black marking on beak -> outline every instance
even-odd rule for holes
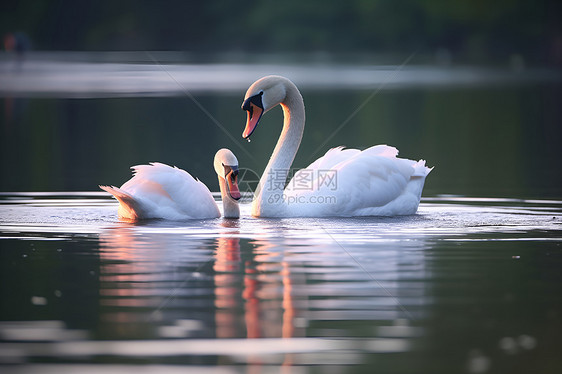
[[[250,106],[251,103],[255,105],[263,110],[264,109],[262,100],[263,92],[264,91],[260,91],[259,93],[253,96],[252,96],[245,100],[242,106],[242,109],[248,111],[252,116],[253,112],[253,109],[251,105]]]
[[[231,172],[234,178],[235,177],[239,174],[238,166],[231,166],[222,164],[224,168],[225,172],[224,176],[226,177],[224,178],[228,177],[228,176]]]

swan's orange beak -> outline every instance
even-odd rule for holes
[[[236,167],[231,167],[231,170],[229,171],[225,177],[227,184],[228,193],[231,198],[235,200],[239,200],[241,198],[241,194],[239,190],[237,182],[238,170]]]
[[[262,101],[262,97],[263,93],[250,97],[243,102],[242,109],[248,112],[246,126],[242,135],[245,139],[249,138],[255,129],[264,111]]]
[[[242,135],[246,140],[251,134],[252,134],[256,127],[260,119],[263,112],[263,110],[252,103],[249,104],[253,107],[253,111],[248,111],[247,121],[245,129]]]

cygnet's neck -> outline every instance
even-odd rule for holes
[[[224,178],[218,177],[222,201],[223,203],[224,218],[239,218],[240,214],[239,203],[235,200],[230,197],[227,191],[227,184]]]

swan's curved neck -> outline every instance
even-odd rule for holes
[[[296,86],[288,80],[285,84],[286,92],[285,98],[280,104],[282,107],[284,115],[284,125],[280,136],[264,172],[260,180],[257,193],[252,206],[252,214],[255,216],[282,216],[287,208],[287,204],[283,197],[286,182],[292,164],[302,139],[305,121],[305,112],[304,103],[301,95]]]
[[[240,213],[239,206],[238,202],[231,198],[228,194],[227,189],[227,185],[225,179],[218,177],[221,196],[223,204],[223,213],[224,218],[240,218]]]

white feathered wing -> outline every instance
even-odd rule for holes
[[[112,194],[120,203],[118,212],[119,217],[132,220],[158,218],[173,220],[213,218],[220,217],[220,211],[209,189],[200,181],[194,178],[187,171],[160,163],[152,163],[148,165],[140,165],[132,167],[134,176],[119,188],[112,186],[99,186],[104,190]]]
[[[426,177],[432,169],[425,166],[425,160],[415,161],[397,158],[398,149],[384,145],[377,145],[362,151],[355,149],[333,148],[306,168],[298,171],[290,181],[285,190],[285,199],[288,205],[288,215],[293,216],[388,216],[414,214],[417,210]]]

